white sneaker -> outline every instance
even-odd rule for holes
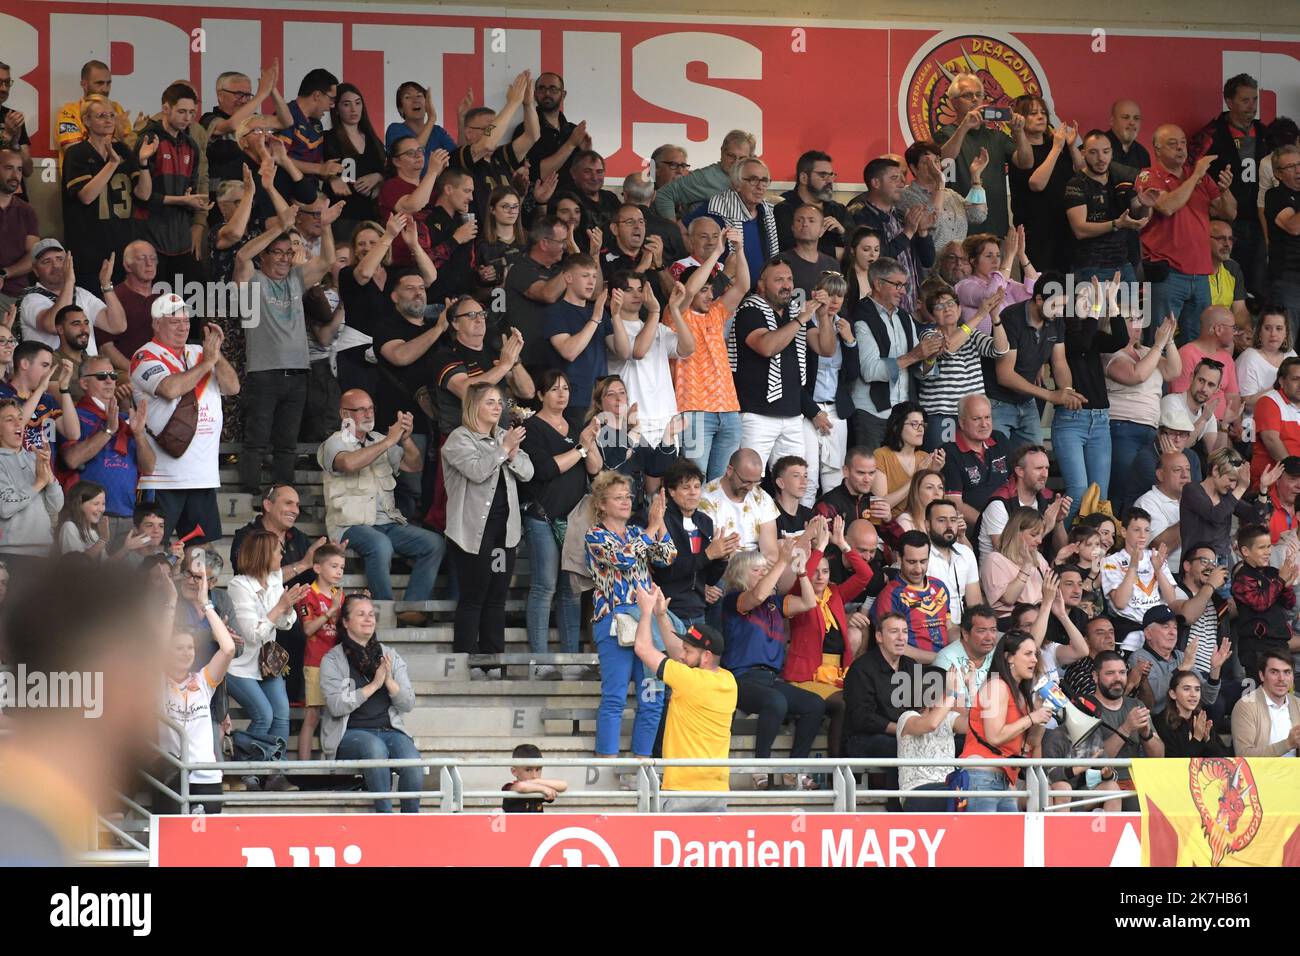
[[[534,674],[534,679],[546,681],[558,681],[563,679],[562,669],[551,665],[542,664],[535,667]]]

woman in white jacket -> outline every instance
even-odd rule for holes
[[[326,702],[319,734],[325,759],[416,759],[421,755],[405,729],[401,715],[412,710],[415,699],[404,660],[393,649],[384,647],[376,637],[377,621],[374,603],[365,595],[349,595],[340,609],[337,644],[322,658],[320,676],[322,693]],[[408,766],[397,769],[399,792],[417,792],[423,789],[424,767]],[[380,767],[361,771],[368,792],[390,792],[392,769]],[[420,801],[417,797],[400,799],[402,813],[418,813]],[[375,799],[375,813],[389,813],[392,809],[391,799]]]
[[[283,585],[280,564],[281,556],[279,540],[274,533],[259,529],[248,534],[241,546],[240,563],[244,572],[232,579],[227,589],[234,609],[234,630],[244,639],[244,649],[230,666],[227,682],[230,694],[250,716],[248,734],[267,735],[289,741],[289,704],[282,673],[263,677],[259,658],[264,645],[275,640],[276,631],[290,629],[296,621],[294,606],[308,588],[302,584],[286,590]],[[296,790],[280,773],[267,779],[266,790]],[[255,777],[244,780],[251,790],[256,788]]]

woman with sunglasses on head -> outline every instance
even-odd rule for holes
[[[331,130],[325,135],[325,160],[337,159],[345,163],[345,175],[328,180],[328,186],[333,195],[344,199],[344,210],[334,229],[336,239],[341,240],[349,238],[359,222],[375,220],[379,216],[378,195],[383,182],[386,154],[384,145],[374,130],[363,96],[353,83],[340,83],[337,88],[335,102],[331,110]]]
[[[1180,501],[1180,535],[1183,541],[1206,543],[1213,548],[1221,564],[1230,568],[1236,563],[1231,543],[1231,530],[1234,514],[1242,524],[1269,524],[1260,502],[1267,502],[1269,490],[1283,473],[1283,463],[1277,462],[1260,476],[1258,493],[1250,491],[1250,466],[1232,446],[1219,448],[1209,456],[1205,477],[1200,483],[1192,482],[1184,487]]]

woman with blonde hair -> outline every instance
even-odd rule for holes
[[[651,757],[663,708],[663,694],[644,683],[657,680],[656,675],[644,671],[633,650],[635,622],[640,612],[636,605],[637,589],[653,590],[649,564],[667,568],[676,556],[676,548],[664,522],[666,499],[662,490],[652,499],[646,528],[630,522],[633,503],[630,481],[614,471],[603,471],[592,481],[590,502],[592,525],[585,538],[587,564],[595,584],[593,595],[593,632],[600,664],[602,699],[598,709],[595,748],[597,757],[617,757],[622,717],[627,701],[629,680],[636,686],[636,712],[632,733],[632,754]],[[629,774],[620,774],[627,786]]]
[[[521,425],[506,429],[500,425],[506,398],[498,385],[478,382],[466,388],[462,425],[451,432],[441,450],[442,471],[447,493],[446,532],[460,590],[454,622],[454,652],[500,654],[505,651],[505,600],[522,529],[516,481],[528,482],[533,476],[533,464],[521,446],[526,431]]]
[[[998,615],[1000,625],[1011,613],[1017,603],[1039,604],[1043,598],[1043,586],[1049,565],[1039,550],[1045,531],[1045,520],[1035,508],[1020,507],[1014,510],[1002,532],[997,549],[985,555],[981,561],[980,580],[982,593]]]

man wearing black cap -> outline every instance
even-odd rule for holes
[[[663,748],[664,759],[725,759],[729,757],[732,719],[737,705],[737,684],[731,673],[719,666],[725,643],[719,631],[703,623],[691,627],[683,634],[675,634],[662,591],[657,585],[651,590],[637,589],[637,602],[641,612],[633,649],[643,664],[672,689],[671,707],[667,711]],[[665,770],[661,790],[728,791],[730,771],[725,767],[670,767]],[[664,812],[725,812],[726,798],[669,798],[663,803]],[[654,647],[651,620],[657,617],[668,654]]]
[[[1153,699],[1152,714],[1160,714],[1169,703],[1168,690],[1171,676],[1181,668],[1184,659],[1195,660],[1199,636],[1193,633],[1184,651],[1177,650],[1178,618],[1174,611],[1166,605],[1161,604],[1148,608],[1143,618],[1144,645],[1134,653],[1132,660],[1135,665],[1142,661],[1150,661],[1150,670],[1147,676]],[[1220,671],[1231,645],[1226,642],[1214,653],[1208,677],[1202,677],[1202,700],[1207,709],[1217,701],[1220,688]]]

